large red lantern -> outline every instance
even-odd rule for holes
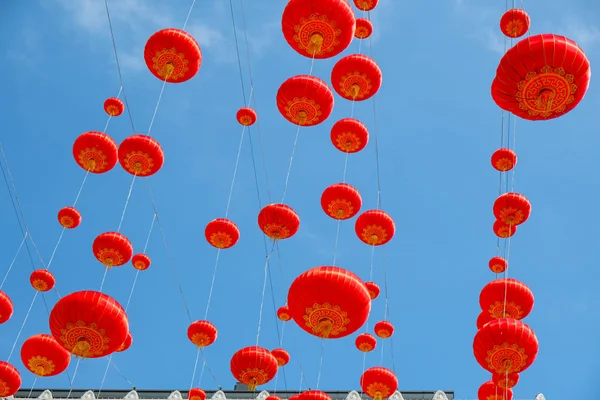
[[[511,9],[505,12],[501,18],[500,23],[500,27],[503,34],[510,38],[518,38],[526,34],[529,29],[530,25],[530,18],[524,9]]]
[[[506,172],[512,170],[516,166],[517,162],[517,157],[516,153],[512,150],[508,148],[502,148],[497,150],[492,154],[491,161],[492,166],[498,171],[502,172]]]
[[[104,109],[107,114],[113,117],[119,116],[123,113],[124,109],[124,105],[122,101],[118,98],[111,97],[113,98],[108,98],[104,103]]]
[[[505,224],[516,226],[525,222],[529,217],[531,213],[531,204],[525,196],[517,193],[509,192],[499,196],[494,203],[493,208],[493,213],[497,220]]]
[[[295,235],[299,229],[300,221],[298,214],[290,207],[284,204],[269,204],[261,210],[258,216],[258,224],[263,233],[269,237],[276,240],[280,240],[289,238]]]
[[[289,45],[300,54],[309,58],[322,59],[336,56],[350,45],[355,32],[355,19],[353,10],[347,1],[331,0],[290,0],[284,10],[282,17],[282,32]]]
[[[279,368],[288,364],[290,360],[290,354],[284,349],[278,348],[271,351],[272,355],[276,358]]]
[[[361,376],[360,383],[362,389],[364,393],[376,400],[381,400],[385,398],[389,398],[398,388],[398,381],[396,375],[389,369],[381,367],[374,367],[366,370]]]
[[[68,351],[77,356],[84,358],[96,358],[103,357],[117,351],[126,340],[129,330],[128,318],[122,306],[113,298],[105,294],[94,291],[78,291],[62,297],[56,304],[50,314],[50,330],[55,339]]]
[[[333,93],[327,84],[319,78],[307,75],[298,75],[290,78],[283,83],[278,90],[277,95],[277,106],[282,116],[290,122],[296,125],[305,126],[311,126],[320,124],[328,118],[333,110],[334,102]]]
[[[135,176],[151,176],[160,170],[164,163],[164,153],[159,143],[154,139],[147,135],[135,134],[123,140],[119,147],[118,151],[119,161],[124,170]]]
[[[368,99],[375,95],[381,87],[382,81],[382,74],[381,70],[375,61],[366,55],[353,54],[341,58],[334,66],[332,70],[331,77],[332,85],[334,89],[342,98],[353,101],[363,101]]]
[[[203,389],[197,388],[191,388],[188,393],[188,400],[206,400],[206,394]]]
[[[375,337],[370,334],[366,333],[365,333],[358,335],[355,341],[355,346],[356,344],[357,349],[363,352],[368,352],[373,351],[376,347],[377,341]]]
[[[551,34],[538,34],[524,39],[508,50],[501,60],[491,87],[492,98],[499,107],[519,117],[529,120],[545,120],[560,117],[575,108],[584,97],[588,89],[591,75],[590,63],[582,49],[573,41],[565,37]]]
[[[379,295],[380,293],[380,289],[378,285],[374,282],[365,282],[365,286],[366,286],[370,296],[372,300],[376,299]]]
[[[0,397],[5,398],[15,395],[20,388],[21,384],[21,377],[18,371],[14,366],[9,363],[4,361],[0,361]]]
[[[239,239],[240,235],[239,229],[233,221],[223,218],[217,218],[208,223],[205,229],[205,239],[213,246],[220,249],[226,249],[235,245]]]
[[[386,213],[380,210],[369,210],[360,215],[357,219],[355,225],[355,230],[360,240],[369,245],[376,246],[383,245],[389,242],[393,237],[395,233],[395,224],[392,218]]]
[[[340,338],[351,334],[360,328],[367,320],[371,307],[371,301],[368,290],[360,278],[350,271],[334,266],[322,266],[308,270],[297,277],[291,285],[288,294],[288,305],[292,318],[301,328],[309,333],[322,338]]]
[[[218,332],[215,326],[211,322],[204,320],[199,320],[190,324],[187,331],[188,338],[192,343],[201,348],[208,346],[214,343],[218,336]]]
[[[532,311],[534,303],[534,296],[532,292],[523,282],[510,278],[502,278],[491,281],[483,288],[480,294],[479,302],[482,310],[493,318],[506,318],[523,319]]]
[[[98,236],[94,241],[92,247],[93,254],[102,264],[109,268],[123,265],[129,261],[133,254],[133,247],[130,241],[123,235],[117,232],[107,232]]]
[[[111,137],[104,133],[91,131],[82,134],[74,141],[72,152],[75,160],[81,168],[92,173],[99,174],[110,171],[116,164],[118,160],[118,147],[116,143]]]
[[[513,400],[513,393],[511,389],[505,389],[498,387],[493,381],[489,381],[483,384],[482,384],[478,391],[478,398],[481,400]]]
[[[0,290],[0,325],[6,322],[12,317],[14,309],[13,304],[9,296],[4,292]]]
[[[492,373],[504,374],[517,373],[525,370],[535,361],[538,351],[538,341],[533,331],[530,327],[519,320],[507,318],[493,320],[482,327],[476,334],[474,339],[473,348],[475,357],[478,362],[483,368]]]
[[[290,320],[291,318],[290,312],[288,306],[286,305],[282,306],[277,310],[277,316],[281,321],[286,322]]]
[[[38,291],[42,292],[46,292],[54,288],[55,284],[55,277],[51,272],[46,269],[39,269],[32,272],[30,276],[30,282],[33,288]]]
[[[59,210],[57,217],[60,225],[67,229],[73,229],[79,226],[81,222],[82,218],[80,212],[76,208],[72,207],[65,207]]]
[[[230,362],[230,369],[233,375],[238,381],[247,385],[251,391],[255,391],[256,387],[267,383],[273,379],[277,372],[278,366],[276,358],[267,350],[261,347],[255,346],[250,346],[237,351],[233,356]]]
[[[362,205],[362,199],[357,189],[349,184],[343,183],[339,183],[330,186],[324,190],[321,199],[321,205],[324,212],[332,218],[340,220],[345,220],[353,217],[359,212]]]
[[[195,39],[188,33],[182,30],[173,28],[163,29],[153,34],[148,40],[145,46],[144,53],[144,57],[147,67],[154,76],[161,80],[172,83],[179,83],[187,81],[197,74],[201,66],[202,60],[202,56],[200,48]]]
[[[53,336],[46,334],[38,334],[27,339],[23,344],[21,350],[21,359],[25,367],[34,374],[41,377],[55,376],[65,371],[69,365],[71,354],[57,342]]]
[[[334,146],[339,150],[346,153],[355,153],[360,151],[365,148],[368,143],[369,137],[368,131],[365,125],[357,119],[351,118],[346,118],[338,121],[334,124],[331,130],[331,140]]]
[[[392,323],[388,321],[380,321],[375,324],[374,329],[375,334],[379,337],[384,339],[388,338],[392,336],[394,332],[394,327]]]
[[[508,262],[504,258],[497,256],[498,257],[494,257],[489,261],[488,265],[491,271],[497,274],[499,274],[505,272],[508,267]]]

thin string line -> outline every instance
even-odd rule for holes
[[[127,312],[129,308],[132,298],[136,285],[139,276],[140,270],[136,269],[136,273],[131,288],[126,305],[125,310],[125,312]],[[143,250],[142,249],[142,254],[146,254],[146,253],[150,238],[152,234],[156,219],[156,214],[153,214],[153,216],[151,224],[145,243]]]
[[[190,386],[190,390],[193,388],[196,374],[199,360],[200,354],[200,347],[198,347],[197,352],[196,359],[195,357],[195,362],[192,375]]]
[[[262,319],[263,317],[264,301],[266,289],[268,272],[269,260],[275,248],[276,240],[273,240],[273,245],[270,252],[265,260],[264,273],[262,290],[260,306],[259,312],[258,325],[256,339],[256,346],[259,346],[259,341],[261,330]]]
[[[322,372],[322,367],[324,355],[325,340],[321,337],[321,349],[319,365],[318,370],[317,380],[315,389],[318,390],[319,388]]]
[[[29,234],[25,233],[19,246],[9,266],[1,283],[0,284],[0,289],[1,291],[3,287],[14,265],[17,258],[20,253],[23,246],[24,245],[28,235]]]
[[[198,348],[200,349],[200,353],[202,357],[204,365],[206,366],[206,368],[211,376],[215,384],[219,389],[220,387],[220,385],[219,385],[215,375],[207,362],[202,349]]]
[[[76,207],[77,204],[81,195],[88,176],[89,176],[90,170],[88,169],[85,174],[83,179],[76,196],[74,201],[72,207]]]
[[[121,216],[118,227],[117,232],[120,233],[124,219],[131,197],[133,188],[136,180],[137,174],[135,174],[130,184],[126,200]]]
[[[182,30],[186,30],[185,29],[189,20],[194,7],[195,6],[196,0],[193,0],[191,5],[188,11],[185,21],[183,25]]]
[[[217,250],[215,262],[214,264],[212,276],[211,283],[208,295],[207,303],[205,311],[204,320],[207,320],[213,292],[215,280],[216,280],[216,276],[221,250],[219,247]]]
[[[105,283],[107,275],[107,273],[110,267],[106,265],[104,265],[104,271],[103,276],[99,290],[99,292],[101,292],[103,291],[103,287]]]
[[[79,367],[82,358],[77,358],[77,361],[72,378],[70,382],[69,389],[69,391],[66,397],[66,399],[69,399],[71,395],[73,390],[73,386]]]

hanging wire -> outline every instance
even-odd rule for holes
[[[25,233],[19,246],[9,266],[1,283],[0,284],[0,289],[1,291],[3,287],[15,263],[16,259],[17,259],[26,240],[28,235],[29,234]]]

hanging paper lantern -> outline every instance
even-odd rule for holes
[[[277,317],[282,321],[286,322],[290,320],[291,318],[290,312],[288,307],[284,305],[285,306],[281,306],[277,311]]]
[[[299,327],[311,334],[319,337],[332,339],[344,337],[357,331],[367,320],[371,307],[371,301],[368,290],[360,278],[350,271],[334,266],[322,266],[308,270],[297,277],[291,285],[288,294],[288,306],[292,317]]]
[[[353,217],[359,212],[362,205],[362,199],[357,189],[349,184],[343,183],[339,183],[330,186],[324,190],[321,199],[321,205],[326,214],[330,216],[331,218],[339,220],[345,220]]]
[[[478,362],[483,368],[492,373],[504,374],[519,373],[525,370],[534,362],[538,352],[538,341],[533,331],[530,327],[519,320],[508,318],[496,319],[483,326],[476,334],[474,339],[473,348],[475,357]]]
[[[334,102],[334,97],[332,92],[328,85],[321,79],[313,76],[305,75],[299,75],[290,78],[283,83],[278,90],[276,98],[277,102],[277,106],[282,116],[290,122],[296,125],[305,126],[311,126],[320,124],[328,118],[333,110]]]
[[[477,324],[477,328],[478,330],[480,329],[486,324],[494,319],[489,314],[489,312],[484,312],[482,311],[478,316],[476,323]]]
[[[375,400],[381,400],[385,398],[389,398],[398,388],[398,381],[396,375],[389,369],[381,367],[374,367],[366,370],[361,376],[360,383],[362,391]]]
[[[512,150],[508,148],[502,148],[497,150],[492,154],[491,161],[492,166],[497,170],[501,172],[506,172],[512,170],[516,165],[517,161],[517,157],[516,153]]]
[[[207,241],[213,246],[220,249],[226,249],[235,245],[239,239],[240,235],[240,231],[234,222],[224,218],[217,218],[208,223],[205,229],[205,236]]]
[[[354,3],[356,7],[360,10],[365,11],[372,11],[377,5],[379,0],[354,0]]]
[[[130,241],[123,235],[117,232],[107,232],[100,235],[94,240],[92,248],[93,253],[99,262],[109,268],[123,265],[131,259],[133,252],[133,247]]]
[[[373,31],[373,27],[372,22],[365,18],[357,18],[356,20],[356,24],[355,37],[359,39],[365,39],[370,37]]]
[[[203,389],[197,388],[193,388],[189,390],[188,395],[188,400],[206,400],[206,394]]]
[[[298,395],[298,400],[332,400],[330,396],[326,393],[322,391],[316,390],[308,390],[304,392],[303,392]]]
[[[365,282],[365,286],[366,286],[370,296],[372,300],[376,299],[379,295],[380,293],[380,289],[378,285],[374,282]]]
[[[503,34],[510,38],[518,38],[526,34],[529,29],[530,25],[530,18],[528,14],[524,10],[515,8],[510,10],[506,11],[501,18],[500,23],[500,27]]]
[[[119,161],[124,170],[135,176],[151,176],[160,170],[164,163],[164,153],[159,143],[151,137],[146,135],[136,134],[126,138],[120,145],[118,151]]]
[[[15,395],[21,386],[21,377],[17,369],[12,365],[4,361],[0,361],[0,398],[6,398]]]
[[[113,117],[120,116],[124,111],[124,105],[122,101],[118,98],[111,97],[104,101],[104,109],[107,114]]]
[[[478,391],[478,399],[489,400],[513,400],[513,393],[511,389],[507,389],[499,388],[493,381],[488,381],[481,386]]]
[[[508,267],[508,263],[504,258],[497,256],[498,257],[493,257],[489,262],[489,267],[491,271],[498,274],[501,273],[505,272]]]
[[[375,95],[381,87],[382,81],[382,74],[381,70],[375,61],[366,55],[354,54],[341,58],[334,66],[331,73],[331,79],[334,90],[343,98],[352,101],[363,101],[368,99]]]
[[[509,192],[501,195],[495,201],[493,208],[494,215],[498,221],[500,221],[508,225],[512,225],[516,226],[525,222],[529,217],[531,213],[531,205],[527,198],[521,194]]]
[[[345,50],[350,44],[355,32],[355,19],[353,10],[348,2],[336,0],[290,0],[286,6],[282,15],[282,32],[289,45],[300,54],[308,58],[321,59],[333,57]]]
[[[119,352],[123,352],[127,350],[131,347],[133,339],[131,334],[129,331],[125,340],[121,345],[116,351]]]
[[[519,381],[519,374],[515,373],[507,374],[492,374],[492,380],[496,386],[502,389],[506,389],[506,388],[510,389],[517,385]]]
[[[73,229],[79,226],[82,219],[81,215],[78,210],[73,207],[65,207],[58,211],[58,220],[61,226],[68,229]]]
[[[504,238],[505,239],[511,237],[516,233],[517,227],[516,225],[508,225],[500,221],[496,220],[493,225],[493,230],[496,235],[500,238]]]
[[[21,348],[21,359],[25,367],[31,372],[37,376],[42,377],[55,376],[65,371],[69,366],[71,354],[59,344],[53,336],[46,334],[38,334],[27,339],[23,344]]]
[[[32,272],[30,276],[30,283],[34,289],[40,292],[46,292],[54,288],[55,284],[55,277],[51,272],[46,269],[39,269]]]
[[[388,321],[380,321],[375,324],[374,329],[375,334],[379,337],[384,339],[392,336],[394,332],[394,326]]]
[[[370,334],[366,333],[365,333],[358,335],[355,341],[356,348],[363,352],[368,352],[373,351],[376,347],[377,341],[375,337]]]
[[[369,137],[368,131],[365,125],[356,119],[352,118],[346,118],[338,121],[334,124],[331,130],[331,140],[334,146],[339,150],[346,153],[355,153],[360,151],[366,147]]]
[[[573,41],[565,37],[551,34],[539,34],[523,39],[505,53],[500,62],[491,89],[492,98],[499,107],[519,117],[529,120],[545,120],[559,117],[574,109],[584,97],[588,89],[591,75],[590,63],[582,49]]]
[[[278,366],[276,358],[267,350],[261,347],[255,346],[250,346],[237,351],[233,356],[230,362],[230,369],[234,377],[240,382],[247,385],[251,391],[255,391],[256,387],[267,383],[273,379],[277,372]]]
[[[144,53],[144,58],[147,66],[151,73],[160,80],[172,83],[179,83],[187,81],[197,74],[201,66],[202,59],[201,49],[195,39],[189,34],[183,30],[172,28],[163,29],[153,34],[148,40],[145,46]]]
[[[126,340],[129,330],[128,318],[122,306],[113,298],[105,294],[94,291],[78,291],[62,297],[56,304],[50,314],[50,330],[55,339],[68,351],[76,356],[84,358],[96,358],[103,357],[117,351]]]
[[[279,348],[271,351],[271,354],[276,358],[279,368],[288,364],[290,360],[290,356],[288,352],[283,349]]]
[[[6,322],[12,317],[14,309],[13,304],[9,296],[4,292],[0,290],[0,325]]]
[[[190,324],[187,331],[188,338],[192,343],[201,348],[208,346],[212,344],[216,341],[218,334],[216,327],[210,322],[205,320],[199,320]]]
[[[392,218],[386,213],[380,210],[370,210],[361,214],[357,219],[355,225],[355,230],[360,240],[369,245],[376,246],[383,245],[389,242],[393,237],[395,233],[395,224]]]
[[[257,120],[257,115],[255,111],[251,108],[246,107],[239,109],[236,115],[236,118],[239,123],[244,126],[250,126],[254,124]]]
[[[298,214],[290,207],[284,204],[269,204],[261,210],[258,216],[258,224],[263,233],[269,237],[276,240],[280,240],[289,238],[295,235],[299,229],[300,221]]]
[[[487,313],[493,318],[506,318],[523,319],[531,312],[534,304],[534,296],[532,292],[523,282],[510,278],[500,278],[492,281],[485,286],[480,293],[479,302],[482,310]]]
[[[146,270],[150,267],[151,263],[151,259],[147,255],[142,253],[138,253],[138,254],[133,255],[131,261],[134,268],[140,271]]]
[[[111,137],[104,133],[98,132],[86,132],[79,136],[74,142],[72,151],[75,160],[80,167],[89,172],[97,174],[101,174],[110,171],[116,164],[118,160],[118,148],[116,143]]]

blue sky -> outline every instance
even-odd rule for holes
[[[397,234],[385,250],[392,320],[396,326],[394,359],[401,390],[455,389],[458,399],[475,398],[479,385],[490,378],[471,354],[480,289],[493,277],[486,264],[496,253],[492,210],[499,180],[488,159],[499,143],[500,113],[488,91],[504,47],[498,24],[505,1],[483,6],[475,0],[448,0],[435,7],[425,3],[382,0],[374,14],[373,56],[383,69],[384,83],[377,97],[383,208],[396,220]],[[587,95],[575,111],[551,122],[517,122],[516,190],[530,198],[534,212],[511,241],[510,275],[529,284],[537,299],[532,314],[525,320],[537,333],[541,348],[536,363],[522,375],[514,396],[527,399],[542,391],[549,398],[591,398],[600,372],[598,270],[597,242],[600,237],[597,160],[600,95],[593,80]],[[120,86],[102,0],[48,0],[2,5],[1,46],[3,84],[0,119],[2,139],[32,235],[47,261],[60,232],[55,213],[73,200],[84,174],[71,157],[72,142],[81,132],[103,129],[106,119],[101,103],[118,92]],[[242,101],[228,1],[198,1],[187,26],[202,48],[204,60],[199,74],[189,82],[167,86],[152,132],[166,152],[166,166],[151,180],[159,212],[193,319],[203,318],[216,250],[206,243],[202,233],[207,222],[224,214],[241,129],[234,116]],[[221,255],[209,317],[219,329],[219,340],[204,352],[217,383],[205,372],[201,387],[232,389],[229,359],[236,350],[255,343],[263,279],[264,251],[262,234],[255,223],[258,207],[249,146],[245,141],[229,215],[241,229],[240,243]],[[197,350],[186,338],[188,321],[158,229],[149,240],[152,267],[140,275],[129,311],[134,343],[128,352],[114,356],[115,365],[140,389],[185,389],[189,387]],[[344,157],[329,143],[329,129],[336,120],[350,115],[351,104],[337,96],[333,115],[324,124],[301,131],[286,199],[302,218],[299,234],[280,244],[285,285],[304,270],[332,262],[336,224],[321,211],[319,200],[324,187],[342,180]],[[256,97],[272,196],[280,199],[296,128],[279,116],[274,99],[278,87],[288,77],[309,72],[310,61],[291,50],[281,35],[280,22],[284,0],[244,2]],[[60,293],[99,288],[104,271],[90,251],[94,236],[117,228],[131,179],[119,166],[106,175],[89,177],[78,205],[84,220],[78,229],[66,233],[52,266]],[[142,63],[145,40],[159,28],[182,26],[190,1],[111,1],[113,24],[133,119],[139,132],[146,132],[161,85]],[[595,66],[600,52],[600,6],[591,0],[561,1],[527,2],[533,33],[561,33],[580,43]],[[326,342],[320,389],[358,389],[363,360],[350,338]],[[286,369],[287,389],[299,389],[301,361],[308,385],[316,387],[321,342],[289,324],[285,327],[284,344],[293,357]],[[6,358],[34,293],[27,280],[32,267],[25,251],[19,257],[5,287],[17,307],[12,320],[0,327],[0,357]],[[143,247],[153,215],[144,182],[136,182],[122,230],[139,250]],[[364,210],[376,208],[374,141],[363,152],[349,157],[348,182],[361,190]],[[352,221],[341,226],[338,264],[368,278],[371,251],[355,237]],[[0,194],[2,266],[8,266],[22,238],[6,189]],[[104,291],[125,304],[136,271],[129,265],[109,271]],[[87,360],[80,365],[75,388],[99,388],[107,360]],[[268,287],[259,344],[268,348],[277,348],[276,320]],[[32,334],[48,332],[47,312],[38,299],[18,345]],[[112,120],[108,133],[119,142],[132,133],[126,115]],[[373,115],[371,102],[357,104],[355,114],[373,132]],[[276,261],[273,265],[274,296],[278,306],[284,303],[285,291]],[[314,74],[328,81],[335,59],[315,62]],[[104,388],[128,388],[127,382],[111,367]],[[67,387],[65,375],[37,382],[39,388]],[[373,303],[371,325],[384,316],[382,296]],[[376,250],[375,279],[382,284],[382,250]],[[23,387],[30,387],[34,378],[12,357],[23,373]],[[380,349],[367,357],[367,367],[380,364]],[[392,357],[387,344],[383,364],[391,368]],[[235,1],[238,27],[242,35],[239,1]],[[266,199],[266,185],[261,177],[261,198]],[[359,51],[356,41],[343,54]],[[52,292],[45,297],[51,305],[57,300]],[[245,86],[250,85],[244,56]]]

